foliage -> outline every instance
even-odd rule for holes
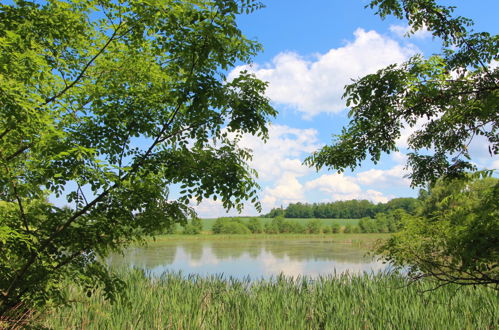
[[[245,38],[236,25],[236,15],[259,8],[259,3],[251,0],[197,1],[90,0],[82,1],[45,0],[41,1],[9,1],[0,5],[0,316],[22,301],[29,307],[63,300],[60,289],[63,278],[69,276],[92,292],[97,285],[104,285],[106,297],[111,298],[122,283],[109,274],[99,260],[110,251],[119,250],[134,240],[195,216],[190,203],[211,197],[220,198],[224,207],[241,210],[243,200],[252,199],[257,208],[255,174],[246,164],[252,154],[247,150],[238,148],[237,142],[241,134],[249,133],[265,139],[267,135],[266,123],[275,113],[264,94],[266,84],[244,72],[230,82],[225,79],[226,72],[237,63],[248,62],[261,48],[259,44]],[[46,201],[49,197],[67,201],[69,207],[57,207]],[[171,185],[180,185],[179,199],[168,198]]]
[[[264,227],[264,232],[268,234],[278,234],[279,232],[279,228],[278,224],[280,217],[275,217],[277,218],[274,218],[269,222],[266,223]]]
[[[128,271],[123,276],[127,284],[126,299],[121,299],[112,305],[105,301],[99,292],[89,300],[76,292],[72,283],[67,291],[76,303],[47,312],[40,316],[38,325],[56,329],[65,328],[80,328],[84,325],[100,329],[156,329],[169,328],[192,329],[414,329],[495,329],[499,307],[497,293],[485,287],[458,289],[454,286],[446,287],[429,296],[421,292],[431,289],[434,284],[428,281],[423,281],[412,284],[403,276],[389,275],[364,275],[356,277],[344,275],[321,277],[313,281],[307,278],[299,280],[281,277],[268,281],[250,281],[214,276],[208,278],[167,273],[155,282],[138,272]]]
[[[442,53],[427,58],[417,55],[401,65],[392,65],[357,80],[346,87],[344,95],[351,119],[349,125],[334,139],[333,144],[324,147],[306,160],[306,164],[320,168],[325,166],[341,172],[348,168],[354,169],[368,157],[375,163],[379,161],[381,154],[397,151],[396,141],[400,138],[402,129],[411,128],[415,130],[407,141],[410,151],[407,164],[411,170],[410,177],[414,186],[435,182],[440,177],[462,177],[464,172],[477,169],[470,159],[469,145],[474,138],[483,137],[483,146],[492,155],[499,154],[499,110],[499,67],[490,64],[499,59],[499,36],[484,32],[472,31],[472,20],[451,16],[454,8],[439,5],[433,0],[371,0],[369,7],[377,9],[377,14],[384,18],[389,15],[407,20],[411,28],[409,35],[424,27],[442,42]]]
[[[214,234],[249,234],[253,232],[239,219],[237,218],[218,218],[213,225],[212,230]]]
[[[262,233],[263,231],[263,226],[261,222],[258,218],[251,218],[247,224],[246,225],[251,232],[254,233]]]
[[[231,222],[225,222],[222,226],[220,232],[220,234],[250,234],[251,232],[249,228],[242,223],[234,221],[229,221]]]
[[[499,179],[491,178],[480,179],[475,175],[465,179],[455,179],[451,181],[439,181],[430,191],[419,213],[415,216],[403,216],[403,226],[401,231],[395,234],[385,243],[379,247],[378,252],[383,254],[386,261],[390,261],[396,266],[403,268],[409,266],[410,270],[409,275],[415,279],[426,277],[432,277],[441,281],[441,286],[449,283],[468,284],[493,284],[497,290],[499,286]]]
[[[353,229],[353,226],[351,224],[347,224],[344,228],[343,232],[346,233],[352,233]]]
[[[221,231],[221,227],[223,226],[224,220],[228,219],[226,218],[217,218],[212,226],[212,232],[215,234],[219,234]]]
[[[312,204],[302,203],[291,203],[284,209],[272,209],[266,216],[271,218],[280,216],[288,218],[340,218],[355,219],[365,217],[372,217],[381,212],[386,212],[397,209],[401,209],[411,214],[414,214],[419,204],[418,200],[414,198],[395,198],[385,203],[381,203],[375,204],[366,200],[356,200],[338,201],[327,203],[316,203]]]
[[[306,223],[306,229],[307,233],[315,234],[320,233],[322,232],[322,228],[323,224],[321,220],[317,219],[314,219]]]
[[[202,227],[202,223],[200,218],[196,217],[192,219],[191,222],[186,225],[183,231],[183,234],[190,235],[196,235],[200,234],[203,228]]]

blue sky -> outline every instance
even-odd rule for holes
[[[253,65],[234,68],[233,75],[243,68],[252,71],[261,79],[269,82],[268,95],[279,113],[270,129],[270,139],[266,145],[252,137],[244,138],[240,145],[254,150],[254,158],[251,164],[260,174],[258,181],[262,187],[260,197],[265,213],[272,208],[295,202],[321,202],[351,199],[368,199],[374,202],[384,202],[394,197],[417,196],[417,190],[410,189],[404,168],[407,137],[413,130],[407,129],[398,143],[401,152],[385,156],[375,165],[367,161],[354,172],[338,174],[325,170],[318,172],[302,165],[303,159],[315,150],[330,142],[332,134],[338,134],[343,126],[348,123],[347,110],[341,98],[344,86],[352,79],[358,78],[392,63],[400,63],[418,52],[428,56],[439,51],[439,41],[433,39],[429,33],[421,31],[410,38],[402,36],[407,28],[406,22],[390,18],[383,20],[374,15],[374,11],[363,7],[368,1],[324,1],[268,0],[265,8],[239,19],[239,25],[245,35],[262,43],[265,51],[255,57]],[[455,13],[474,19],[476,31],[486,31],[497,34],[499,29],[497,14],[499,10],[499,0],[468,1],[439,2],[459,6]],[[473,159],[481,168],[499,168],[499,159],[490,157],[484,144],[476,140],[471,144]],[[220,217],[225,213],[218,202],[208,200],[196,207],[200,217]],[[252,207],[248,206],[242,214],[257,214]]]

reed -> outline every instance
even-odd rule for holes
[[[166,273],[159,279],[150,279],[143,272],[136,270],[123,270],[121,275],[127,284],[126,292],[113,305],[104,300],[100,291],[89,299],[73,286],[68,286],[67,293],[75,303],[42,313],[36,320],[37,325],[55,329],[361,329],[496,329],[499,323],[499,300],[497,291],[483,287],[464,287],[446,286],[430,292],[423,293],[435,287],[435,283],[427,281],[411,283],[401,276],[389,274],[354,276],[346,274],[315,279],[278,277],[271,280],[251,281],[215,276],[206,278],[197,276],[186,276],[176,273]]]

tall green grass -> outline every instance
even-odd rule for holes
[[[273,280],[252,282],[218,277],[203,278],[198,276],[184,277],[179,274],[165,274],[160,280],[151,280],[139,271],[125,271],[122,275],[127,284],[126,296],[121,298],[114,304],[105,301],[99,291],[89,299],[70,285],[67,292],[76,303],[46,312],[37,321],[39,325],[57,329],[261,329],[460,329],[496,329],[498,325],[499,303],[497,291],[482,287],[477,288],[448,286],[429,293],[421,292],[434,288],[435,284],[427,281],[410,284],[404,278],[394,275],[378,275],[323,277],[313,281],[305,278],[296,280],[280,277]]]

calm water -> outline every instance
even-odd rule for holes
[[[267,278],[281,274],[294,277],[301,276],[316,277],[320,275],[348,272],[352,273],[371,272],[378,272],[386,270],[388,266],[366,255],[367,251],[348,243],[333,243],[330,239],[296,239],[274,240],[266,239],[209,241],[181,241],[154,243],[147,247],[138,247],[127,250],[124,255],[113,255],[108,258],[108,263],[113,267],[127,266],[140,268],[146,270],[153,276],[159,276],[166,271],[180,271],[184,274],[198,274],[204,276],[218,274],[222,274],[227,277],[244,278],[248,277],[252,279]]]

